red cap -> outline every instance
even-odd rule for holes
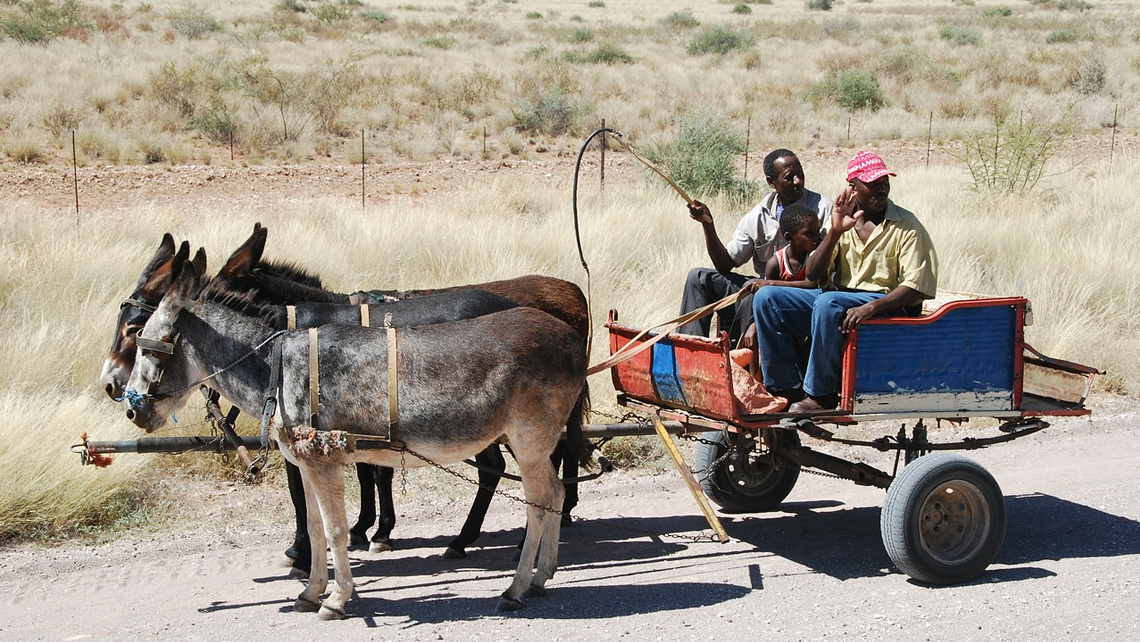
[[[896,176],[896,174],[888,169],[880,156],[872,152],[866,151],[860,151],[847,163],[847,180],[857,179],[865,183],[873,182],[885,175]]]

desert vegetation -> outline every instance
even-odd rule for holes
[[[0,0],[0,173],[71,166],[73,131],[79,171],[147,164],[176,177],[183,166],[392,165],[551,160],[562,172],[551,190],[509,177],[456,180],[447,191],[399,189],[361,205],[360,195],[334,188],[317,198],[294,198],[287,186],[226,206],[197,200],[193,187],[112,206],[86,200],[83,213],[0,192],[0,322],[5,384],[0,390],[0,464],[14,472],[0,497],[0,542],[114,533],[123,528],[162,525],[180,498],[163,480],[188,470],[237,477],[236,466],[205,457],[120,456],[110,469],[80,468],[68,449],[84,431],[100,441],[141,436],[95,385],[117,310],[164,231],[206,248],[213,268],[261,221],[270,228],[269,254],[316,272],[333,289],[430,287],[542,272],[586,285],[571,231],[569,169],[583,138],[604,119],[712,206],[722,238],[729,235],[747,203],[763,191],[758,157],[775,146],[800,151],[811,188],[833,197],[842,187],[843,165],[856,148],[878,148],[898,173],[892,197],[924,220],[938,248],[943,289],[1028,296],[1035,314],[1026,339],[1044,353],[1102,367],[1101,391],[1140,395],[1140,279],[1130,256],[1128,228],[1140,215],[1133,196],[1140,32],[1132,5],[1106,2],[949,0],[918,5],[894,0],[706,2],[431,0],[405,4],[330,0],[265,0],[106,4],[80,0]],[[607,350],[600,324],[611,307],[630,325],[653,325],[674,316],[685,270],[708,260],[682,202],[653,176],[609,177],[604,191],[585,177],[580,204],[595,323],[594,362]],[[201,434],[203,410],[192,406],[166,434]],[[590,380],[598,410],[616,413],[607,376]],[[633,462],[645,457],[636,443],[614,457]],[[610,161],[634,162],[611,146]],[[411,483],[433,484],[430,471]],[[926,160],[927,134],[937,153]]]
[[[933,129],[938,140],[955,140],[1028,111],[1044,119],[1066,113],[1074,134],[1101,134],[1120,105],[1119,121],[1136,130],[1140,30],[1134,8],[1127,3],[950,1],[916,4],[891,0],[827,3],[796,0],[730,3],[440,0],[403,4],[340,0],[269,0],[94,3],[82,0],[6,0],[0,4],[0,52],[7,63],[0,72],[0,152],[15,162],[41,162],[70,157],[71,131],[77,132],[78,161],[82,163],[218,163],[231,140],[244,162],[347,161],[362,130],[374,136],[377,160],[568,153],[601,119],[642,141],[670,135],[689,112],[710,106],[726,119],[754,122],[754,145],[837,145],[853,140],[919,140]],[[493,144],[484,152],[484,133]]]

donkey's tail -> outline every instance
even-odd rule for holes
[[[584,382],[582,389],[567,422],[566,429],[566,443],[573,461],[577,461],[583,468],[590,469],[593,463],[591,445],[583,433],[583,426],[590,409],[589,382]]]

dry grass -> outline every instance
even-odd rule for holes
[[[846,140],[848,136],[865,144],[891,139],[922,139],[931,112],[944,136],[958,137],[1004,115],[1081,101],[1075,119],[1085,133],[1099,130],[1121,104],[1121,123],[1135,131],[1140,88],[1135,71],[1140,34],[1133,4],[1099,3],[1084,11],[990,1],[915,5],[897,0],[841,3],[830,12],[809,12],[801,0],[774,0],[741,17],[728,4],[620,1],[593,8],[581,1],[543,0],[526,3],[433,0],[389,7],[364,3],[207,0],[172,6],[130,2],[105,7],[80,1],[85,22],[41,44],[26,44],[13,37],[0,38],[0,52],[8,63],[0,76],[0,140],[27,140],[23,145],[0,145],[13,158],[33,144],[45,157],[64,158],[73,128],[90,140],[115,141],[111,149],[89,144],[80,148],[86,162],[141,163],[149,157],[141,148],[165,147],[162,163],[185,163],[201,158],[198,148],[234,135],[245,159],[301,161],[328,154],[342,160],[352,153],[352,137],[363,128],[379,133],[380,155],[416,159],[480,155],[484,127],[506,155],[535,153],[511,143],[527,105],[557,86],[566,98],[567,126],[532,129],[546,150],[569,154],[577,138],[602,120],[640,138],[669,135],[678,119],[695,108],[715,105],[726,117],[757,122],[756,148]],[[886,103],[880,110],[847,112],[836,99],[812,101],[810,88],[839,72],[875,73]],[[686,53],[706,32],[740,34],[740,46],[723,55]],[[0,10],[0,19],[21,12],[12,4]],[[309,5],[303,13],[285,7]]]

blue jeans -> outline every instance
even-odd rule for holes
[[[842,357],[846,336],[839,328],[847,310],[884,296],[878,293],[811,290],[791,287],[768,286],[760,289],[753,298],[753,311],[758,333],[758,341],[765,386],[770,390],[785,390],[802,386],[805,393],[813,397],[819,397],[839,392]],[[801,378],[794,345],[790,339],[794,337],[811,337],[811,348],[806,371]]]

